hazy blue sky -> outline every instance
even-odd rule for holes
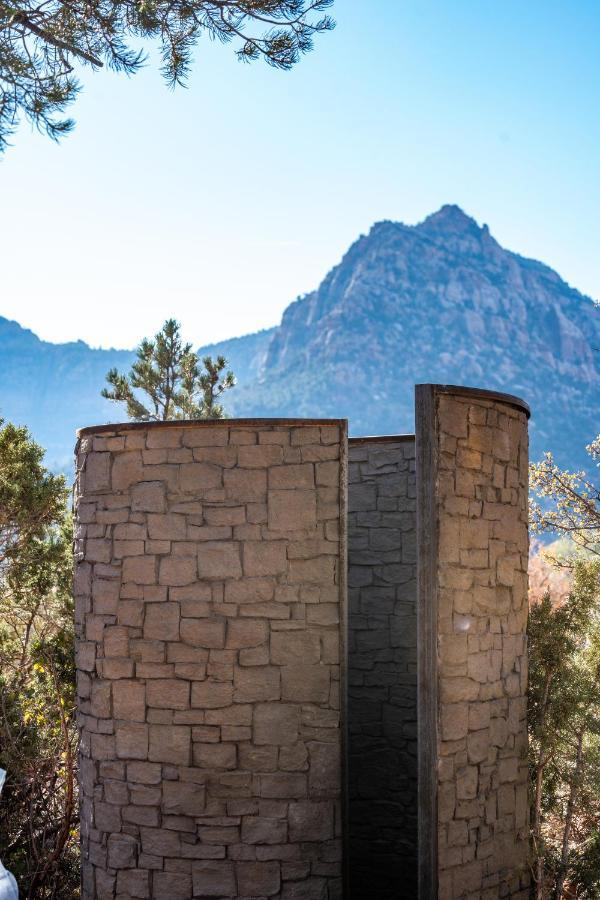
[[[83,92],[72,109],[78,128],[58,146],[23,126],[0,165],[2,282],[0,312],[54,341],[82,338],[96,346],[131,346],[173,314],[182,321],[188,338],[199,344],[276,324],[285,306],[299,294],[314,289],[354,239],[384,217],[414,224],[447,201],[460,204],[507,247],[549,263],[581,291],[599,298],[600,3],[596,0],[506,0],[501,4],[474,0],[337,0],[333,9],[337,30],[317,39],[315,50],[290,73],[277,72],[263,63],[239,64],[230,48],[202,40],[188,90],[168,91],[154,66],[131,79],[105,72],[86,73]]]

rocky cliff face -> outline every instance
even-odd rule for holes
[[[466,384],[517,393],[533,407],[532,456],[552,448],[566,465],[584,462],[583,447],[598,429],[597,412],[600,383],[600,354],[592,349],[600,345],[600,310],[546,266],[503,249],[489,233],[455,206],[446,206],[415,227],[387,221],[375,224],[368,235],[360,238],[314,292],[290,305],[272,336],[258,378],[238,391],[234,406],[245,413],[280,414],[295,411],[302,414],[349,415],[353,434],[412,431],[412,384],[425,381]]]
[[[413,431],[413,384],[420,382],[458,383],[516,393],[528,401],[534,413],[531,429],[532,459],[551,448],[563,465],[582,466],[588,463],[583,448],[599,429],[597,414],[600,386],[600,345],[600,311],[590,299],[571,288],[551,268],[503,249],[488,232],[455,206],[445,206],[414,228],[388,220],[374,225],[369,234],[358,239],[317,290],[289,305],[278,328],[202,348],[200,353],[225,353],[238,377],[238,384],[228,404],[233,415],[348,416],[352,434],[400,433]],[[49,461],[69,464],[75,427],[119,418],[119,411],[98,396],[106,372],[113,365],[127,369],[133,354],[122,351],[93,350],[81,342],[61,345],[46,344],[14,323],[0,318],[0,415],[28,424],[39,441],[49,448]]]

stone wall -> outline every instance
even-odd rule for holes
[[[527,682],[526,631],[527,613],[527,418],[523,403],[517,399],[480,391],[427,385],[417,387],[417,442],[419,569],[420,896],[426,898],[484,900],[507,897],[523,900],[528,896],[526,862],[528,848],[526,692]]]
[[[348,512],[348,587],[349,611],[348,661],[349,839],[350,896],[358,900],[373,896],[382,899],[417,895],[417,770],[416,522],[415,441],[413,437],[356,439],[349,441]]]
[[[82,431],[77,456],[75,575],[78,684],[81,736],[83,900],[279,897],[283,900],[332,900],[341,896],[341,813],[340,638],[345,629],[344,491],[346,438],[344,421],[233,421],[114,426]]]

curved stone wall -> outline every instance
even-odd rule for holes
[[[280,897],[284,900],[332,900],[341,896],[342,731],[340,724],[340,644],[344,632],[345,554],[345,421],[243,421],[112,426],[82,431],[77,452],[75,579],[78,684],[81,736],[83,900],[187,900],[191,898]]]
[[[470,389],[425,385],[417,387],[417,437],[419,620],[419,793],[420,896],[445,900],[508,897],[527,900],[527,858],[528,844],[526,692],[527,686],[526,642],[528,537],[527,528],[527,409],[519,399]]]
[[[350,898],[358,900],[371,896],[386,900],[417,895],[417,748],[416,511],[415,436],[349,439],[348,513],[348,591],[349,613],[348,657],[348,754]]]

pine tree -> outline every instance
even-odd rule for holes
[[[137,421],[162,421],[174,419],[201,419],[226,417],[223,405],[219,402],[224,392],[235,385],[235,377],[227,367],[227,360],[221,355],[214,360],[208,355],[200,362],[190,343],[183,344],[180,334],[180,325],[173,319],[168,319],[153,340],[143,339],[135,352],[137,357],[128,375],[121,374],[114,368],[108,372],[106,378],[112,389],[102,389],[102,396],[114,402],[126,404],[127,416]],[[146,395],[142,400],[136,391],[140,391]]]
[[[106,63],[110,68],[132,74],[146,61],[144,53],[131,47],[131,42],[139,47],[141,40],[158,41],[162,58],[162,74],[171,86],[185,82],[190,68],[193,50],[202,33],[223,43],[237,41],[237,57],[246,62],[262,57],[273,67],[289,70],[311,48],[313,35],[333,28],[331,17],[322,14],[333,0],[169,0],[90,0],[86,2],[65,2],[61,0],[0,0],[0,153],[5,148],[8,136],[15,130],[20,113],[55,140],[72,129],[74,121],[60,117],[66,106],[75,99],[80,87],[73,73],[76,67],[100,68]]]

